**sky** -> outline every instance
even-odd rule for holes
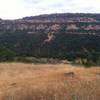
[[[21,18],[27,16],[33,16],[43,14],[59,13],[100,13],[100,0],[0,0],[0,18],[5,19],[16,19]]]

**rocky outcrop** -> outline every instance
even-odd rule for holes
[[[55,31],[57,32],[61,30],[65,30],[65,32],[70,31],[74,32],[75,31],[81,30],[82,31],[91,31],[95,30],[99,31],[100,29],[100,14],[71,14],[67,13],[69,14],[59,14],[43,15],[38,16],[26,17],[21,19],[13,20],[1,20],[0,18],[0,32],[9,31],[13,31],[11,32],[18,31],[25,31],[29,34],[33,34],[37,32],[35,31],[41,31],[41,30],[45,32],[46,33],[50,32]]]

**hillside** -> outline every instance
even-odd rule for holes
[[[36,31],[43,30],[47,31],[56,30],[62,30],[60,29],[65,28],[66,31],[77,30],[85,30],[83,31],[95,30],[93,31],[98,30],[96,31],[100,30],[100,14],[81,14],[75,13],[77,14],[66,13],[68,14],[59,14],[43,15],[37,16],[25,17],[21,19],[13,20],[0,20],[0,29],[1,31],[5,30],[10,31],[21,31],[25,30],[29,31],[33,31],[38,30]]]
[[[0,59],[3,60],[8,59],[14,56],[21,56],[28,57],[26,56],[37,57],[57,58],[59,59],[67,59],[72,61],[81,58],[86,60],[84,61],[89,61],[95,63],[99,62],[100,58],[100,14],[86,14],[78,13],[74,14],[70,13],[67,13],[63,14],[59,14],[41,15],[37,16],[25,17],[21,19],[11,20],[5,20],[1,19],[0,22],[0,55],[1,55]]]

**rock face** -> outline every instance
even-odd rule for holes
[[[30,17],[26,17],[21,19],[13,20],[1,20],[0,18],[0,29],[1,33],[3,31],[27,31],[29,33],[35,33],[33,32],[42,30],[46,32],[48,32],[52,30],[54,31],[61,30],[65,28],[66,31],[74,31],[74,30],[76,31],[81,30],[86,31],[95,30],[93,31],[98,30],[96,31],[100,30],[100,14],[72,14],[68,13],[66,14],[59,14],[43,15]]]

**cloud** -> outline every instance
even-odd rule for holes
[[[29,0],[28,2],[28,0],[26,0],[27,2],[26,3],[27,7],[31,9],[36,9],[41,11],[42,12],[47,13],[48,11],[48,13],[52,11],[52,13],[61,12],[91,12],[89,13],[99,12],[99,7],[100,1],[98,0],[93,1],[95,0]],[[29,1],[31,2],[29,4]],[[34,3],[35,2],[37,3]]]
[[[100,3],[100,0],[0,0],[0,16],[1,18],[10,19],[20,18],[26,16],[30,16],[42,14],[55,13],[61,13],[70,12],[77,13],[75,12],[82,13],[80,12],[89,13],[100,13],[99,7]]]

